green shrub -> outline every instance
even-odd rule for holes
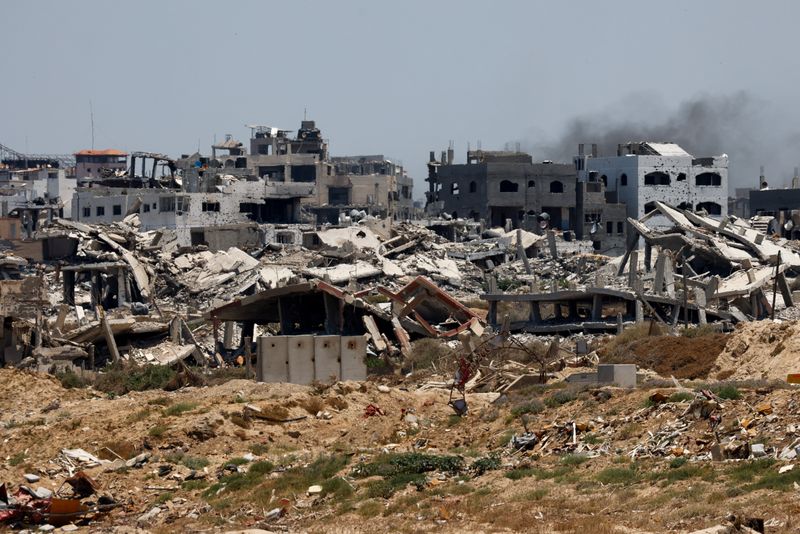
[[[637,481],[638,475],[634,467],[630,467],[626,468],[610,467],[599,472],[596,477],[598,481],[604,484],[622,484],[624,485],[633,483]]]
[[[322,495],[325,496],[331,495],[337,499],[342,499],[350,496],[354,491],[353,487],[343,478],[339,476],[327,480],[322,483],[323,490]]]
[[[531,400],[523,402],[514,406],[511,410],[511,414],[516,417],[526,414],[537,414],[543,412],[545,408],[545,404],[538,399],[531,399]]]
[[[418,453],[392,453],[379,455],[372,462],[360,465],[354,468],[353,475],[357,477],[365,477],[378,475],[386,477],[402,474],[418,474],[436,470],[451,473],[456,473],[462,470],[464,465],[463,459],[457,456],[445,456],[429,455]]]
[[[192,491],[202,489],[208,486],[208,481],[201,479],[196,479],[192,480],[186,480],[181,483],[181,489],[188,491]]]
[[[677,392],[672,394],[667,400],[667,402],[673,403],[691,401],[695,399],[695,395],[690,392],[683,391]]]
[[[122,395],[131,391],[143,391],[153,389],[163,389],[174,377],[176,373],[168,366],[159,365],[127,366],[116,364],[108,367],[98,374],[94,384],[95,388],[106,393],[116,395]]]
[[[164,416],[176,416],[192,410],[197,407],[197,403],[187,402],[180,402],[182,403],[177,403],[170,406],[164,410]]]
[[[471,464],[470,469],[476,477],[480,476],[490,470],[496,470],[500,468],[501,464],[499,455],[495,454],[490,454],[490,455],[477,459]]]
[[[59,380],[62,386],[67,389],[80,388],[84,388],[88,386],[88,382],[82,377],[77,374],[70,368],[66,368],[65,370],[55,373],[55,377]]]
[[[576,466],[586,462],[590,458],[581,454],[569,454],[561,458],[561,463],[565,465]]]
[[[739,390],[735,386],[727,384],[716,386],[711,388],[712,392],[716,394],[720,399],[732,400],[736,400],[741,398],[741,394]]]
[[[555,392],[545,400],[545,404],[549,407],[554,408],[559,406],[576,400],[577,396],[574,391],[566,390],[561,390]]]
[[[152,437],[158,438],[164,435],[164,434],[169,428],[165,425],[161,424],[157,424],[149,429],[148,435]]]
[[[686,464],[688,460],[684,457],[676,457],[670,461],[669,466],[672,469],[676,469],[681,467],[685,464]]]
[[[206,458],[191,456],[181,452],[179,453],[172,453],[168,454],[164,457],[164,461],[175,464],[181,464],[190,469],[195,470],[199,470],[209,465],[209,462]]]

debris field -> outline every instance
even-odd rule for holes
[[[656,202],[656,209],[640,220],[629,219],[631,240],[623,256],[605,257],[565,233],[545,229],[540,234],[507,228],[446,232],[455,242],[422,224],[364,219],[344,227],[301,227],[302,245],[273,243],[252,249],[180,246],[169,230],[141,232],[137,214],[108,226],[55,219],[36,233],[46,253],[37,259],[6,251],[0,258],[4,348],[0,381],[0,529],[92,532],[345,532],[378,531],[425,532],[796,532],[800,525],[800,398],[799,315],[794,305],[800,262],[797,243],[767,235],[734,216],[721,221]],[[449,231],[459,221],[439,221]]]

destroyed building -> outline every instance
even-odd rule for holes
[[[310,196],[314,187],[313,183],[295,183],[260,179],[249,173],[247,166],[238,163],[240,155],[235,143],[227,138],[228,145],[216,144],[213,150],[227,149],[230,153],[220,155],[216,158],[205,158],[197,154],[175,161],[162,154],[139,152],[131,153],[131,163],[127,173],[84,181],[73,200],[74,220],[96,223],[108,223],[121,220],[126,216],[138,212],[143,230],[169,229],[176,233],[179,241],[184,244],[207,244],[213,248],[259,243],[257,224],[263,223],[300,223],[301,198]]]
[[[333,176],[325,176],[318,184],[316,199],[318,219],[337,223],[339,214],[353,209],[365,211],[367,214],[399,220],[411,219],[414,211],[413,202],[413,181],[407,174],[403,166],[395,163],[381,155],[366,155],[364,156],[344,156],[331,158],[335,171]]]
[[[665,142],[630,142],[618,145],[616,156],[598,156],[597,145],[593,145],[590,153],[584,153],[583,145],[579,145],[578,154],[574,159],[579,181],[588,184],[602,182],[607,191],[616,194],[616,201],[626,204],[628,217],[638,219],[654,209],[657,201],[687,209],[699,211],[703,210],[713,217],[722,217],[728,214],[728,155],[696,158],[675,143]]]
[[[477,220],[484,219],[492,226],[504,226],[507,218],[511,220],[513,227],[535,228],[537,215],[547,213],[552,227],[567,230],[575,226],[575,171],[571,165],[546,162],[534,163],[531,155],[521,152],[475,150],[467,152],[467,164],[456,164],[453,160],[453,149],[448,149],[437,162],[432,151],[428,162],[429,176],[428,209],[441,213],[446,213],[455,218],[462,217]]]
[[[98,177],[118,171],[125,171],[127,168],[127,153],[116,149],[105,149],[101,150],[91,149],[87,149],[75,153],[75,175],[77,178],[94,177]]]
[[[754,226],[758,226],[761,231],[771,234],[777,234],[790,239],[796,239],[800,233],[800,173],[796,167],[791,183],[791,187],[780,189],[771,189],[764,175],[762,166],[758,189],[744,189],[741,194],[744,198],[744,205],[747,211],[743,216],[752,217]],[[737,188],[737,199],[741,190]]]
[[[591,239],[599,252],[624,247],[626,232],[626,214],[624,206],[617,203],[616,196],[607,194],[605,186],[595,184],[578,187],[575,166],[547,161],[534,163],[531,155],[521,152],[469,150],[466,164],[454,164],[452,148],[442,154],[439,161],[431,151],[428,167],[429,171],[428,212],[432,214],[442,213],[454,218],[463,217],[477,221],[484,220],[491,226],[505,226],[508,220],[511,226],[538,232],[547,227],[563,230],[573,230],[579,238]]]

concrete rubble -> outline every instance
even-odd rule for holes
[[[268,239],[248,247],[181,246],[169,231],[142,231],[136,214],[112,224],[87,224],[55,218],[34,237],[53,242],[42,260],[5,253],[0,257],[0,303],[4,316],[2,362],[16,373],[44,372],[61,378],[69,374],[98,385],[121,370],[171,371],[163,393],[184,395],[186,400],[162,409],[154,396],[119,428],[155,411],[168,418],[189,412],[180,433],[162,440],[160,423],[151,422],[142,445],[127,450],[114,441],[66,441],[43,465],[25,465],[14,495],[0,493],[0,524],[59,524],[59,506],[69,506],[76,523],[102,522],[105,514],[122,514],[141,527],[194,520],[211,509],[191,502],[200,495],[211,501],[249,476],[246,464],[261,465],[258,455],[283,440],[326,448],[350,439],[359,444],[351,467],[337,478],[355,492],[370,460],[392,454],[440,454],[439,460],[415,473],[419,492],[499,469],[514,481],[538,472],[540,462],[626,462],[670,462],[670,468],[766,461],[781,481],[794,480],[800,445],[800,426],[790,420],[800,401],[790,385],[793,337],[794,289],[800,266],[797,243],[766,236],[735,216],[719,221],[657,202],[655,210],[640,220],[631,219],[625,255],[605,257],[567,232],[490,228],[455,221],[385,222],[363,216],[347,225],[295,226],[300,238],[289,244]],[[706,332],[727,339],[701,378],[744,379],[736,369],[768,368],[762,379],[781,381],[733,390],[685,379],[679,363],[659,375],[641,355],[650,345]],[[331,483],[314,478],[294,489],[291,500],[279,492],[259,514],[259,525],[289,527],[301,512],[331,501]],[[89,477],[126,476],[147,471],[147,487],[171,496],[121,507],[113,493],[103,494]],[[209,468],[185,460],[193,450],[231,450],[232,436],[244,442],[258,435],[265,445]],[[243,372],[226,401],[215,397],[217,388],[233,387],[205,382],[218,371]],[[443,451],[472,445],[486,444],[487,456],[476,459],[443,455]],[[46,414],[62,409],[59,398],[51,405],[29,406],[50,428],[59,423]],[[42,481],[71,481],[85,492],[46,487]],[[200,397],[223,412],[191,408]],[[776,316],[771,331],[747,327]],[[748,361],[748,346],[770,356]],[[610,347],[635,334],[638,338],[614,352]],[[118,400],[134,405],[131,385]],[[479,437],[470,433],[485,423],[493,429]],[[502,421],[514,421],[513,432],[500,432]],[[88,397],[74,397],[72,406],[86,405]],[[3,419],[4,429],[12,432],[17,422]],[[196,483],[205,492],[183,493]],[[439,521],[454,520],[444,507]],[[336,432],[317,440],[321,428]]]

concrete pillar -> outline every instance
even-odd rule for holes
[[[653,290],[655,294],[659,295],[663,294],[664,286],[664,274],[666,255],[660,250],[656,258],[655,267],[655,275],[654,279]]]
[[[705,291],[701,288],[694,288],[695,301],[698,307],[698,320],[699,324],[703,325],[707,324],[707,320],[705,308],[706,304]]]
[[[488,305],[487,322],[492,326],[497,326],[497,301],[491,300],[488,301]]]
[[[638,276],[638,250],[633,250],[630,255],[629,264],[629,287],[634,287]]]
[[[70,305],[74,305],[75,301],[74,297],[75,295],[75,279],[76,275],[74,271],[62,271],[64,288],[64,299],[65,303]]]
[[[557,259],[558,255],[555,237],[555,234],[553,230],[548,230],[547,235],[548,243],[550,254],[553,259]]]
[[[323,293],[323,298],[326,316],[325,323],[325,329],[326,333],[332,335],[341,333],[341,318],[342,314],[341,305],[341,300],[327,293]]]
[[[123,307],[128,300],[127,287],[127,270],[123,267],[117,268],[117,301],[118,307]]]
[[[224,324],[223,347],[227,350],[233,349],[233,339],[235,324],[233,321],[226,321]]]
[[[540,306],[538,301],[530,301],[529,320],[532,324],[537,324],[541,323],[541,319]]]
[[[592,312],[592,321],[600,321],[602,318],[602,296],[598,294],[593,295]]]
[[[296,336],[288,336],[288,354],[289,382],[300,384],[310,384],[314,379],[314,335],[298,335]]]
[[[649,243],[645,242],[644,251],[644,257],[645,271],[650,273],[651,267],[652,251],[652,247]]]
[[[665,254],[664,267],[664,278],[665,290],[668,296],[675,297],[675,289],[674,268],[672,258]]]
[[[340,348],[341,370],[341,380],[353,380],[362,381],[367,379],[367,368],[364,359],[366,355],[366,340],[364,336],[342,336]]]
[[[340,336],[336,335],[327,335],[325,336],[314,336],[314,373],[315,379],[322,382],[339,381],[341,373],[340,356]]]
[[[269,382],[289,382],[288,350],[289,336],[262,336],[257,341],[258,347],[257,362],[257,376],[260,371],[261,378],[256,378],[260,381]]]
[[[784,302],[787,307],[793,306],[793,301],[792,294],[784,274],[780,272],[777,277],[777,284],[778,288],[781,293]]]

